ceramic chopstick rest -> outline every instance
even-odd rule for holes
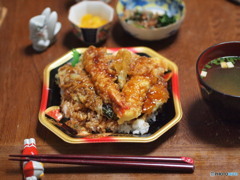
[[[48,8],[45,8],[41,14],[36,16],[32,17],[29,22],[30,36],[30,38],[32,41],[33,48],[37,51],[43,51],[46,49],[55,41],[57,33],[60,31],[61,27],[61,23],[56,20],[58,20],[58,16],[56,12],[55,11],[51,12],[51,10],[48,6]]]
[[[44,175],[44,168],[42,163],[37,161],[24,161],[23,164],[23,173],[25,180],[36,180]],[[24,155],[37,155],[38,153],[37,147],[36,146],[36,142],[34,138],[29,138],[31,139],[25,139],[24,142],[24,147],[22,153]]]

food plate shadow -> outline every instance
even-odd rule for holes
[[[35,54],[39,54],[43,52],[41,52],[35,51],[32,46],[32,44],[30,44],[27,46],[22,50],[23,52],[24,53],[29,56]]]
[[[76,0],[68,0],[70,1],[66,1],[64,4],[64,8],[65,6],[66,11],[69,11],[69,9],[72,5],[76,4]]]
[[[69,49],[70,50],[74,49],[72,48],[85,47],[89,47],[90,45],[83,42],[79,40],[73,32],[72,30],[70,31],[68,31],[65,35],[63,41],[63,45]],[[94,44],[94,46],[98,47],[103,46],[104,46],[104,45],[106,41],[104,41],[98,44]]]
[[[197,138],[208,143],[213,144],[220,147],[240,147],[240,123],[229,121],[227,121],[223,120],[221,115],[215,112],[208,106],[204,100],[199,99],[191,105],[189,111],[187,112],[189,117],[188,122],[189,128],[193,135]]]
[[[57,136],[47,129],[38,121],[36,128],[36,132],[39,138],[41,138],[42,141],[46,142],[49,146],[53,147],[58,144],[61,144],[61,146],[66,146],[66,143],[59,138]]]
[[[119,22],[118,22],[114,24],[112,28],[112,36],[114,40],[118,45],[122,47],[139,46],[146,46],[157,51],[163,49],[167,48],[169,46],[173,43],[174,43],[177,38],[178,34],[178,32],[168,38],[162,40],[154,41],[146,41],[137,39],[132,36],[124,30]]]
[[[74,34],[71,29],[70,31],[68,31],[65,35],[63,39],[63,45],[69,49],[71,50],[71,49],[79,47],[88,47],[80,41]]]

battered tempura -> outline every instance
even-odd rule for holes
[[[59,86],[61,89],[61,109],[65,117],[71,118],[68,125],[78,130],[81,134],[81,135],[90,133],[117,132],[120,126],[126,124],[130,125],[136,122],[146,121],[147,117],[156,111],[163,104],[167,102],[169,95],[167,88],[167,83],[163,77],[164,73],[169,70],[167,66],[160,58],[151,58],[137,55],[125,49],[121,49],[115,54],[108,54],[106,48],[97,48],[91,45],[82,55],[78,64],[74,67],[68,64],[67,64],[60,68],[58,72]]]

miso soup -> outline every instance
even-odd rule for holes
[[[229,56],[227,57],[223,57],[215,59],[206,64],[203,69],[201,75],[205,82],[212,88],[222,93],[236,96],[240,96],[240,57],[238,56]]]

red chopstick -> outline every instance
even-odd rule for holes
[[[47,154],[29,155],[24,155],[18,154],[20,155],[16,155],[12,154],[14,155],[10,155],[10,157],[20,157],[39,158],[46,158],[65,159],[96,159],[101,160],[99,159],[106,160],[125,160],[144,161],[151,161],[172,162],[176,162],[183,163],[192,164],[194,163],[192,158],[186,157],[168,156],[125,156],[107,155],[79,155],[55,154]]]
[[[57,163],[62,164],[95,165],[103,165],[107,166],[126,167],[150,169],[153,169],[162,171],[168,171],[181,172],[192,173],[194,170],[194,164],[192,163],[188,163],[184,161],[180,162],[180,161],[179,157],[166,157],[150,156],[152,157],[147,156],[109,156],[87,155],[10,155],[10,157],[20,157],[19,159],[15,158],[16,159],[12,158],[9,160],[20,161],[26,161],[33,160],[45,163]],[[133,159],[136,158],[137,157],[137,159]],[[159,158],[158,160],[156,159]]]

